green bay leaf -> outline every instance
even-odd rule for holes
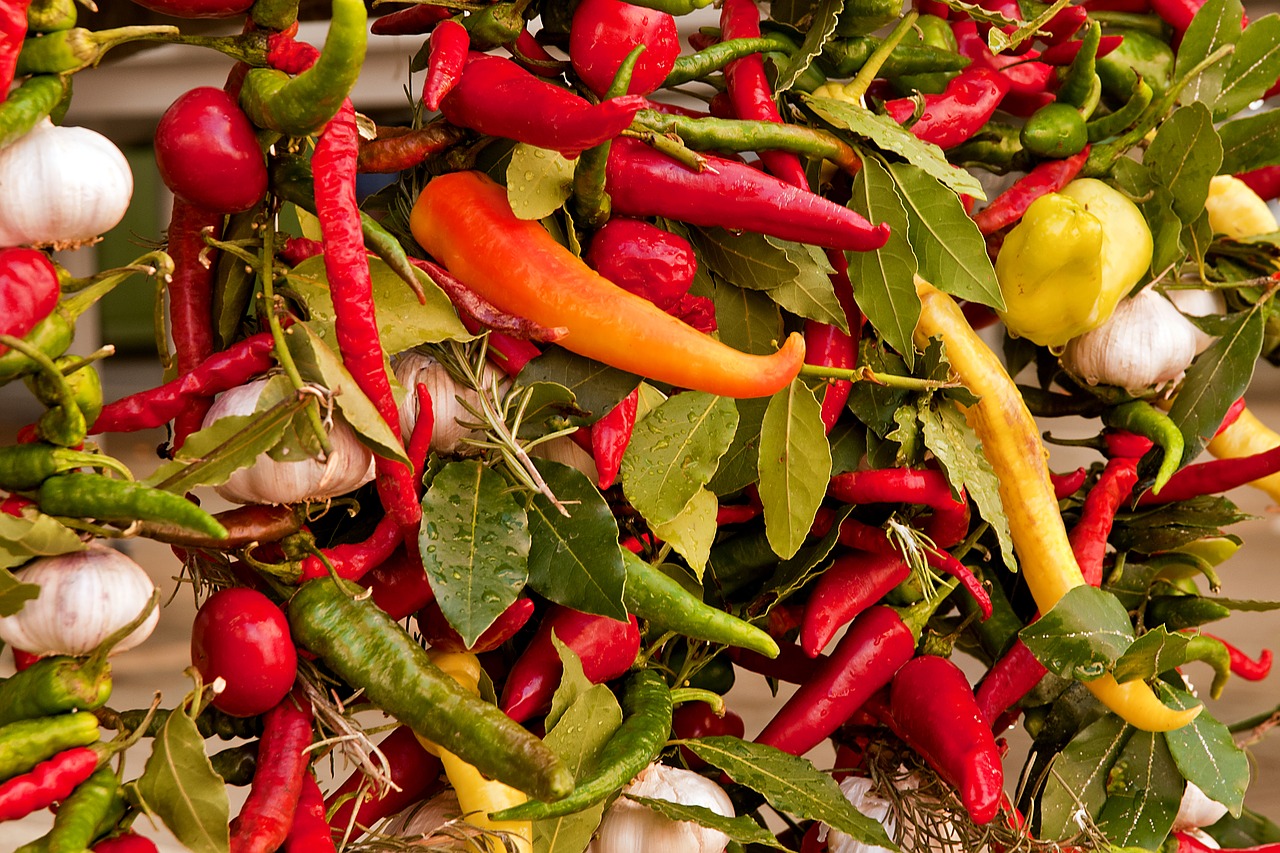
[[[772,396],[762,424],[759,455],[759,491],[763,509],[766,533],[773,550],[782,558],[789,558],[797,552],[807,536],[826,491],[831,469],[831,456],[821,416],[821,406],[814,393],[798,378]]]
[[[1226,806],[1233,815],[1239,816],[1242,812],[1246,790],[1250,781],[1250,764],[1248,755],[1235,742],[1228,727],[1210,715],[1207,710],[1202,710],[1195,720],[1182,728],[1165,734],[1166,743],[1180,774],[1198,787],[1210,798]],[[1194,707],[1202,703],[1186,691],[1175,689],[1164,683],[1157,683],[1157,688],[1163,701],[1172,707],[1182,709]]]
[[[507,194],[513,213],[522,220],[540,220],[558,210],[573,193],[574,162],[566,159],[557,152],[518,142],[513,149],[506,173]]]
[[[136,782],[136,790],[150,812],[157,814],[181,844],[193,853],[226,853],[229,849],[229,808],[226,784],[214,770],[206,754],[204,741],[192,719],[181,710],[168,715],[154,741],[142,775]]]

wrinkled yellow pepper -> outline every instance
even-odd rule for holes
[[[446,774],[458,797],[460,808],[467,822],[481,829],[504,833],[504,837],[522,853],[532,853],[532,821],[492,821],[487,814],[524,803],[528,799],[525,794],[498,781],[486,778],[474,767],[434,742],[418,736],[418,740],[427,751],[439,757]],[[480,665],[475,655],[467,653],[455,653],[432,650],[430,654],[433,663],[473,693],[479,696]],[[486,848],[494,853],[502,853],[506,848],[496,835],[485,838]]]
[[[994,265],[1006,305],[1000,316],[1011,333],[1058,351],[1070,340],[1101,325],[1110,317],[1119,302],[1145,274],[1150,264],[1153,247],[1152,236],[1140,211],[1126,196],[1103,182],[1090,178],[1070,182],[1061,192],[1048,194],[1031,203],[1020,223],[1009,232]]]
[[[1244,182],[1234,176],[1220,175],[1211,179],[1206,206],[1210,224],[1214,232],[1235,239],[1241,239],[1278,230],[1277,220],[1266,203]]]

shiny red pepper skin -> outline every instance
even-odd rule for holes
[[[569,54],[574,70],[591,91],[602,98],[610,87],[622,62],[635,47],[644,44],[645,50],[636,61],[627,91],[630,95],[647,95],[660,87],[672,69],[681,50],[678,29],[674,17],[668,13],[616,0],[581,0],[575,9],[569,35]]]
[[[640,637],[635,616],[624,622],[578,611],[559,605],[552,605],[544,616],[533,638],[512,666],[502,691],[499,707],[516,722],[524,722],[548,709],[562,672],[562,665],[552,640],[552,633],[580,657],[585,675],[591,683],[601,683],[618,677],[629,669],[639,652]]]
[[[489,135],[498,136],[557,151],[567,157],[575,157],[584,150],[613,139],[629,126],[636,112],[647,104],[647,99],[637,95],[625,95],[593,105],[567,90],[540,79],[509,59],[472,52],[457,84],[441,102],[441,109],[448,122]]]
[[[89,778],[98,767],[100,756],[98,752],[88,747],[76,747],[62,752],[38,764],[28,772],[11,777],[0,784],[0,822],[19,819],[61,801],[71,794],[79,784]]]
[[[387,760],[388,774],[399,790],[389,789],[382,795],[377,795],[374,789],[367,789],[366,798],[358,803],[354,797],[349,797],[338,804],[343,798],[356,793],[366,779],[358,769],[326,798],[325,811],[336,808],[329,822],[330,827],[337,833],[345,833],[354,813],[356,827],[370,827],[378,821],[427,798],[444,786],[440,760],[424,750],[411,728],[400,725],[379,743],[379,748]],[[353,837],[361,834],[358,828]]]
[[[782,119],[773,98],[773,93],[765,73],[763,59],[758,53],[730,62],[723,70],[728,93],[736,118],[782,123]],[[722,40],[761,37],[759,6],[752,0],[724,0],[721,9],[720,23]],[[795,153],[767,150],[760,152],[760,157],[770,173],[789,184],[808,191],[809,187],[803,164]]]
[[[1106,545],[1118,508],[1129,496],[1138,479],[1136,458],[1118,457],[1109,461],[1095,484],[1087,494],[1079,520],[1068,536],[1086,584],[1101,586]]]
[[[706,702],[687,702],[677,707],[673,713],[672,724],[672,732],[678,738],[685,739],[724,736],[743,738],[745,734],[745,723],[741,716],[726,708],[724,716],[717,716]],[[706,762],[701,759],[686,747],[681,747],[681,754],[690,769],[698,770],[706,766]]]
[[[166,15],[183,18],[223,18],[232,17],[247,11],[252,4],[252,0],[139,0],[138,5]]]
[[[231,826],[230,853],[269,853],[280,847],[288,833],[302,791],[303,781],[310,763],[310,754],[302,751],[311,744],[313,715],[310,703],[295,692],[266,714],[251,790],[239,814]]]
[[[428,66],[425,78],[422,99],[427,109],[433,111],[439,109],[440,102],[458,82],[467,59],[470,45],[470,35],[462,23],[452,20],[446,20],[439,23],[431,33]]]
[[[333,853],[335,848],[329,824],[325,820],[325,806],[323,794],[314,777],[308,773],[303,778],[301,795],[287,836],[281,849],[282,853]]]
[[[914,656],[916,639],[912,631],[891,607],[877,606],[865,611],[856,618],[831,654],[778,711],[755,740],[795,755],[802,755],[826,739],[878,690],[888,684],[898,669]]]
[[[1177,840],[1176,853],[1215,853],[1219,848],[1204,843],[1187,832],[1177,832],[1173,834]],[[1268,843],[1245,848],[1230,848],[1235,853],[1280,853],[1280,843]]]
[[[893,730],[956,790],[971,818],[980,825],[990,822],[998,813],[1003,795],[1003,768],[1000,755],[990,728],[980,712],[964,673],[948,659],[932,655],[922,655],[904,664],[892,679],[889,702]]]
[[[1252,659],[1239,648],[1218,636],[1202,632],[1201,634],[1222,644],[1226,649],[1229,655],[1231,672],[1243,679],[1250,681],[1262,681],[1269,675],[1273,660],[1273,655],[1270,649],[1263,649],[1256,660]]]
[[[154,842],[145,837],[129,831],[98,842],[90,849],[95,853],[158,853],[158,849]]]
[[[976,62],[950,81],[942,94],[924,96],[925,106],[920,118],[908,128],[912,134],[923,141],[936,144],[944,150],[962,144],[975,134],[990,118],[1009,90],[1009,84],[1001,73]],[[886,111],[896,122],[906,123],[915,112],[915,100],[903,98],[885,102]]]
[[[789,683],[804,684],[821,668],[825,665],[827,658],[821,654],[813,658],[806,655],[799,646],[793,643],[779,643],[780,651],[776,658],[769,658],[759,653],[734,647],[729,648],[726,653],[737,666],[765,677]]]
[[[513,377],[517,376],[527,363],[542,354],[540,349],[533,343],[498,332],[491,332],[489,336],[487,354],[490,361],[507,375]],[[486,330],[479,322],[464,314],[460,318],[466,328],[473,333],[479,333]]]
[[[0,249],[0,333],[23,338],[42,320],[50,315],[56,308],[60,294],[57,271],[46,255],[35,249],[15,247]],[[8,347],[0,346],[0,356],[8,351]]]
[[[807,655],[814,657],[821,653],[842,627],[910,576],[910,568],[899,554],[880,554],[864,552],[854,552],[840,555],[819,577],[805,607],[800,634],[800,646]]]
[[[615,213],[631,216],[665,216],[692,224],[750,231],[834,249],[867,251],[882,247],[888,239],[888,226],[870,224],[860,215],[811,192],[790,185],[738,161],[706,155],[710,169],[696,173],[638,140],[622,137],[613,141],[607,167],[606,187]]]
[[[635,389],[604,416],[590,426],[591,451],[597,468],[599,488],[603,490],[613,485],[619,472],[622,458],[629,444],[638,412],[638,389]]]
[[[979,683],[975,695],[980,714],[988,726],[993,726],[1002,715],[1024,697],[1040,680],[1047,672],[1046,668],[1037,660],[1026,645],[1018,638],[1009,649],[990,669]]]
[[[164,185],[189,204],[216,213],[233,213],[248,210],[258,203],[266,192],[268,179],[265,161],[253,127],[234,97],[223,89],[205,86],[193,89],[178,97],[163,114],[156,128],[154,149],[158,169]]]
[[[600,274],[622,288],[645,298],[669,312],[688,291],[693,282],[697,267],[696,255],[688,241],[678,235],[641,220],[624,217],[613,217],[594,234],[583,259]]]
[[[848,274],[848,260],[843,252],[828,250],[826,255],[834,270],[829,276],[836,296],[842,306],[850,331],[846,333],[838,327],[812,320],[805,320],[806,363],[810,364],[851,369],[857,366],[857,341],[860,337],[863,317],[853,298],[852,286]],[[845,380],[831,380],[824,386],[820,414],[825,430],[829,433],[843,412],[852,388],[852,382]]]
[[[382,16],[372,22],[370,30],[374,35],[420,35],[430,33],[436,25],[452,16],[452,10],[445,6],[420,4]]]
[[[1223,492],[1280,471],[1280,446],[1267,451],[1243,457],[1216,459],[1187,466],[1173,475],[1157,497],[1149,491],[1143,493],[1138,500],[1139,506],[1179,501],[1203,495]]]
[[[522,597],[514,600],[480,636],[472,647],[467,647],[463,639],[449,623],[437,603],[433,600],[417,612],[417,624],[422,635],[432,648],[447,652],[470,652],[476,654],[492,651],[499,647],[523,627],[533,614],[535,606],[532,599]]]
[[[1078,174],[1087,160],[1091,147],[1087,146],[1073,157],[1042,161],[975,215],[974,220],[983,235],[990,235],[1019,221],[1032,202],[1046,194],[1058,192]]]
[[[1268,201],[1280,196],[1280,165],[1273,165],[1237,175],[1235,176],[1244,182],[1263,200]]]
[[[216,352],[213,320],[213,295],[215,271],[203,236],[207,228],[216,237],[221,237],[222,213],[201,209],[175,196],[167,236],[167,249],[174,262],[174,269],[169,286],[170,331],[175,345],[178,376],[185,376]],[[174,447],[180,447],[189,434],[199,429],[205,415],[212,404],[212,398],[191,399],[174,418]]]
[[[1064,42],[1048,48],[1041,54],[1039,61],[1049,65],[1058,66],[1068,66],[1073,62],[1082,45],[1080,40]],[[1096,57],[1101,58],[1109,54],[1118,48],[1123,41],[1123,36],[1115,35],[1102,36],[1096,52]]]
[[[949,482],[941,471],[929,469],[886,468],[843,473],[832,478],[828,487],[828,495],[843,502],[856,504],[871,503],[907,503],[928,506],[933,512],[924,525],[924,531],[938,548],[948,548],[960,542],[967,534],[970,521],[967,500],[957,500],[952,496]]]
[[[402,546],[364,575],[360,582],[371,590],[371,599],[391,617],[398,621],[427,605],[434,596],[420,558]]]

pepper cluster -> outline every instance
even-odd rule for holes
[[[45,249],[89,242],[114,222],[79,223],[37,233],[1,218],[0,379],[23,378],[46,412],[0,455],[0,635],[34,665],[0,683],[0,821],[57,805],[53,829],[29,850],[144,849],[135,821],[145,812],[198,851],[361,850],[412,842],[524,851],[904,848],[1051,849],[1247,847],[1280,839],[1280,828],[1244,807],[1249,762],[1231,735],[1267,723],[1217,721],[1182,673],[1209,664],[1211,701],[1236,677],[1265,679],[1271,653],[1254,660],[1201,627],[1259,603],[1220,597],[1217,567],[1240,543],[1225,529],[1245,516],[1223,492],[1250,483],[1280,497],[1280,442],[1242,404],[1255,361],[1277,357],[1272,311],[1280,238],[1264,198],[1276,194],[1278,112],[1241,113],[1276,93],[1280,17],[1247,20],[1236,0],[1148,0],[772,3],[725,0],[694,28],[677,22],[706,4],[684,0],[558,0],[412,5],[372,21],[362,0],[331,0],[323,46],[303,42],[292,0],[148,0],[144,6],[174,17],[243,19],[238,35],[196,36],[168,24],[95,32],[76,26],[75,5],[41,0],[0,14],[0,74],[23,78],[0,107],[0,164],[54,126],[72,79],[117,44],[149,40],[217,50],[237,60],[226,81],[183,93],[157,123],[154,153],[174,204],[163,251],[80,281],[60,271]],[[142,640],[155,622],[100,539],[142,535],[169,544],[197,590],[191,694],[169,711],[114,711],[105,656]],[[156,277],[163,385],[104,404],[93,357],[65,356],[78,314],[133,273]],[[365,120],[351,96],[371,37],[420,35],[412,113],[394,127]],[[94,443],[98,435],[166,427],[162,465],[142,482]],[[735,679],[798,684],[757,732],[730,709]],[[52,623],[57,611],[118,616],[89,642]],[[108,760],[146,737],[153,746],[140,777],[124,782]],[[1098,452],[1090,467],[1058,475],[1046,449],[1058,442]],[[1046,441],[1035,418],[1096,422],[1094,437]],[[1020,718],[1035,746],[1017,774],[1004,735]],[[74,601],[72,571],[90,574],[100,601]],[[974,329],[1000,320],[1007,335],[1000,357]],[[241,507],[211,513],[188,495],[206,490]],[[360,174],[392,175],[384,189],[359,199]],[[229,811],[226,785],[250,787],[238,816]],[[334,787],[327,769],[340,759],[355,769]],[[961,655],[987,670],[971,685]],[[244,740],[209,754],[212,738]],[[812,757],[830,742],[835,765]]]

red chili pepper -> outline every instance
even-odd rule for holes
[[[994,663],[978,685],[975,697],[980,713],[988,726],[994,726],[1001,717],[1039,683],[1047,670],[1020,639],[1016,639],[1007,652]]]
[[[766,677],[788,683],[803,684],[808,682],[818,671],[826,666],[828,658],[822,654],[812,659],[806,655],[800,647],[793,643],[779,643],[780,651],[776,658],[769,658],[760,653],[731,646],[726,652],[731,661],[742,668]]]
[[[1107,455],[1112,458],[1130,458],[1139,459],[1155,445],[1151,440],[1135,433],[1120,429],[1108,429],[1103,432],[1103,439],[1107,449]]]
[[[60,293],[57,270],[44,253],[34,249],[16,247],[0,249],[0,333],[23,339],[42,320],[49,316],[57,306]],[[0,356],[8,351],[8,347],[0,345]]]
[[[979,825],[989,823],[998,813],[1003,794],[1003,767],[994,737],[978,706],[965,674],[949,659],[933,655],[923,655],[906,662],[893,677],[890,689],[889,707],[891,728],[938,773],[941,778],[956,789],[969,816]]]
[[[396,621],[402,619],[425,606],[434,596],[421,561],[418,557],[402,546],[364,575],[360,582],[371,590],[371,599]]]
[[[1011,88],[1007,78],[999,72],[976,61],[949,82],[944,92],[936,95],[925,95],[923,112],[918,120],[908,128],[917,138],[945,149],[957,146],[968,140],[986,124]],[[913,116],[916,108],[916,99],[904,98],[885,102],[886,112],[897,122],[904,124]]]
[[[1087,144],[1084,149],[1072,157],[1058,160],[1044,160],[997,197],[973,218],[983,235],[990,235],[1020,220],[1032,202],[1045,195],[1058,192],[1076,177],[1085,164],[1091,149]]]
[[[281,850],[285,853],[330,853],[336,849],[332,838],[330,826],[325,819],[325,804],[323,794],[315,779],[309,772],[303,776],[301,792],[293,819]]]
[[[16,671],[20,672],[30,667],[45,656],[31,653],[15,647],[12,649],[15,667]]]
[[[130,831],[128,831],[96,843],[91,849],[95,853],[158,853],[158,849],[154,842],[147,838]]]
[[[445,20],[435,27],[430,36],[430,50],[422,97],[426,109],[434,111],[438,109],[441,101],[452,89],[460,78],[467,59],[470,46],[470,37],[466,28],[457,20]]]
[[[896,671],[914,655],[919,627],[904,620],[896,609],[885,606],[876,606],[865,611],[855,619],[833,651],[777,712],[755,740],[795,755],[802,755],[826,739],[878,690],[889,682]]]
[[[688,702],[676,707],[672,719],[672,732],[678,738],[686,739],[725,736],[743,738],[745,734],[745,723],[741,716],[726,708],[723,716],[717,716],[709,704],[702,702]],[[688,748],[682,746],[680,752],[690,769],[698,770],[706,766],[706,762],[701,759]]]
[[[1280,196],[1280,165],[1272,165],[1236,175],[1236,177],[1243,181],[1258,195],[1264,200],[1268,201]]]
[[[851,332],[847,333],[835,326],[812,320],[805,320],[806,363],[810,364],[851,369],[857,366],[857,339],[860,335],[863,316],[853,300],[852,285],[848,276],[848,261],[844,253],[828,250],[827,256],[834,270],[829,276],[836,296],[842,307]],[[853,384],[847,380],[831,380],[824,386],[820,413],[825,430],[829,433],[843,412]]]
[[[810,657],[817,657],[842,627],[910,576],[910,568],[900,554],[853,552],[838,557],[819,577],[806,604],[800,634],[800,648]]]
[[[10,494],[0,504],[0,511],[7,515],[17,518],[23,517],[22,511],[24,507],[36,505],[34,501],[20,496]]]
[[[311,68],[320,57],[320,50],[305,42],[300,42],[295,39],[296,32],[282,31],[268,36],[267,62],[270,67],[291,74],[299,74]]]
[[[1005,101],[1014,95],[1022,95],[1041,101],[1045,99],[1052,100],[1052,95],[1048,93],[1049,82],[1054,77],[1055,68],[1045,63],[1037,61],[1039,51],[1031,50],[1019,56],[1005,54],[997,55],[992,54],[974,21],[966,18],[952,22],[952,29],[957,39],[958,52],[975,61],[970,67],[983,66],[996,70],[1008,85]],[[1009,105],[1002,102],[1001,106],[1007,109]]]
[[[636,418],[638,406],[638,389],[634,389],[608,413],[591,425],[590,432],[591,451],[598,471],[598,485],[602,490],[610,487],[615,481],[619,471],[622,458],[629,444]]]
[[[680,53],[679,31],[674,16],[665,11],[613,0],[581,0],[576,6],[569,32],[568,52],[576,75],[597,96],[604,97],[627,56],[639,45],[645,48],[635,63],[625,93],[646,95],[661,87],[671,71]]]
[[[1222,421],[1218,428],[1214,433],[1214,437],[1219,435],[1237,421],[1246,408],[1245,398],[1241,397],[1231,404]]]
[[[417,621],[420,632],[431,648],[449,652],[468,652],[479,654],[497,649],[523,627],[533,614],[535,607],[533,599],[523,597],[515,599],[480,636],[472,647],[467,647],[464,640],[447,620],[436,601],[431,601],[417,612]]]
[[[736,118],[782,123],[764,67],[763,58],[758,53],[729,62],[724,69],[725,82]],[[760,11],[754,0],[724,0],[720,18],[721,40],[725,41],[741,38],[761,38]],[[810,190],[803,164],[798,156],[791,152],[766,150],[760,152],[760,157],[769,172],[789,184],[805,190]]]
[[[742,163],[709,155],[705,157],[709,168],[697,173],[638,140],[622,137],[613,141],[608,162],[606,187],[615,213],[631,216],[664,216],[692,224],[750,231],[834,249],[866,251],[878,248],[887,242],[889,230],[884,224],[873,226],[856,213],[811,192],[793,186]]]
[[[553,634],[580,657],[585,675],[592,683],[602,683],[624,674],[634,662],[641,645],[636,617],[632,616],[625,622],[578,611],[559,605],[552,605],[543,618],[536,633],[512,667],[503,688],[500,708],[516,722],[523,722],[542,712],[548,707],[562,672],[562,665],[551,638]]]
[[[596,232],[583,256],[588,265],[618,286],[648,300],[669,313],[691,286],[697,269],[697,259],[689,242],[678,235],[641,220],[615,216]]]
[[[1106,546],[1116,512],[1129,496],[1138,479],[1136,458],[1118,457],[1109,460],[1099,478],[1086,496],[1079,520],[1068,537],[1086,583],[1096,587],[1101,585]]]
[[[301,237],[290,236],[286,238],[277,253],[281,259],[291,266],[295,266],[312,257],[318,256],[323,253],[323,244],[319,241]]]
[[[409,262],[426,273],[445,293],[463,317],[468,317],[490,330],[507,334],[521,340],[537,340],[545,342],[556,342],[565,336],[565,330],[561,328],[549,328],[525,318],[503,312],[440,265],[424,259],[410,258]]]
[[[223,217],[221,213],[199,209],[175,196],[168,232],[168,251],[175,264],[169,287],[170,305],[170,329],[176,352],[178,377],[186,375],[211,356],[215,351],[212,311],[215,272],[209,250],[202,236],[207,228],[216,237],[220,236]],[[212,398],[191,398],[174,419],[174,448],[181,447],[187,435],[199,429],[205,415],[212,404]]]
[[[593,105],[567,90],[540,79],[507,58],[472,52],[456,85],[441,103],[441,109],[448,122],[485,134],[502,137],[557,151],[567,157],[575,157],[583,151],[615,138],[629,126],[636,112],[647,104],[647,99],[639,95],[625,95]]]
[[[335,336],[342,360],[360,389],[367,395],[398,439],[399,435],[398,411],[384,367],[385,359],[379,336],[367,255],[365,250],[355,192],[356,161],[358,134],[352,104],[348,98],[320,135],[312,158],[316,206],[325,248],[325,268],[335,309]],[[422,517],[411,468],[395,460],[377,457],[377,488],[385,509],[402,528],[414,528]]]
[[[27,33],[27,10],[32,0],[11,0],[0,5],[0,101],[5,101],[13,82],[18,59]]]
[[[370,30],[374,35],[420,35],[430,33],[436,25],[452,16],[453,12],[450,7],[422,4],[397,11],[378,18],[372,22]]]
[[[757,496],[753,495],[753,501],[743,505],[735,504],[730,505],[722,504],[718,506],[716,518],[716,526],[745,523],[760,516],[762,512],[762,506]]]
[[[1280,446],[1270,450],[1248,456],[1212,460],[1188,466],[1175,473],[1157,496],[1148,491],[1143,493],[1138,500],[1139,506],[1186,500],[1208,494],[1220,493],[1270,475],[1280,471]]]
[[[1081,40],[1071,40],[1047,48],[1039,57],[1039,61],[1052,66],[1068,66],[1074,61],[1083,44]],[[1118,49],[1123,41],[1123,36],[1117,35],[1101,36],[1097,50],[1096,57],[1101,58]]]
[[[513,60],[532,73],[542,77],[554,78],[559,77],[563,64],[550,55],[526,28],[507,49],[513,53]]]
[[[835,499],[848,503],[909,503],[928,506],[933,511],[923,530],[939,548],[946,548],[956,544],[967,535],[970,521],[967,499],[956,500],[952,495],[949,482],[941,471],[930,469],[888,468],[844,473],[831,478],[827,493]]]
[[[1177,842],[1176,853],[1217,853],[1218,847],[1206,844],[1187,832],[1174,832]],[[1243,848],[1230,848],[1233,853],[1280,853],[1280,843],[1269,843]]]
[[[1252,659],[1237,647],[1218,636],[1202,632],[1202,635],[1220,643],[1226,648],[1230,658],[1230,669],[1232,673],[1248,681],[1262,681],[1268,676],[1272,665],[1273,655],[1270,649],[1263,649],[1256,660]]]
[[[542,354],[540,349],[529,341],[516,338],[497,332],[490,332],[487,353],[491,362],[509,376],[516,377],[527,363]],[[460,318],[468,331],[474,334],[486,331],[485,327],[471,317],[465,315]]]
[[[97,768],[101,757],[99,751],[89,747],[79,747],[66,750],[38,764],[29,771],[9,778],[0,785],[0,822],[19,819],[63,800],[78,786],[92,775]]]
[[[419,128],[377,126],[377,136],[373,139],[361,139],[357,162],[358,173],[392,174],[417,167],[430,158],[443,152],[468,136],[468,131],[450,124],[441,118]]]
[[[1175,31],[1175,45],[1190,25],[1196,14],[1204,4],[1205,0],[1150,0],[1150,9]],[[1247,26],[1249,20],[1246,12],[1242,17],[1242,26]]]
[[[1138,14],[1145,14],[1151,11],[1150,0],[1085,0],[1080,5],[1089,12],[1122,12]]]
[[[1049,45],[1056,45],[1072,38],[1088,20],[1087,10],[1081,6],[1066,6],[1053,16],[1047,24],[1043,25],[1040,30],[1047,34],[1041,37],[1044,42]]]
[[[313,715],[310,703],[296,691],[265,715],[251,790],[239,814],[231,826],[230,853],[269,853],[278,849],[284,842],[296,812],[309,765],[310,754],[303,750],[311,744]]]
[[[367,828],[381,820],[429,797],[444,786],[440,761],[424,749],[409,726],[399,726],[377,745],[387,761],[387,774],[398,790],[389,788],[383,794],[376,794],[366,786],[366,795],[359,799],[352,797],[366,781],[365,776],[358,770],[345,780],[326,800],[326,811],[336,808],[329,823],[334,831],[344,834],[354,818],[356,827]]]
[[[185,374],[163,385],[122,398],[106,405],[90,430],[90,434],[128,432],[157,427],[173,419],[195,401],[208,398],[241,385],[270,369],[274,365],[273,352],[274,343],[270,334],[263,332],[242,340],[225,350],[212,355]]]

